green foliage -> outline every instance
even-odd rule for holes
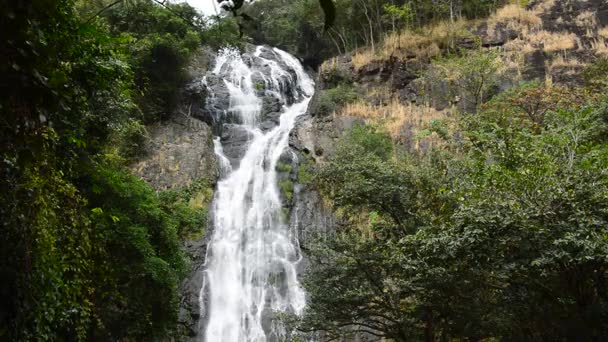
[[[604,170],[608,162],[606,97],[585,96],[583,101],[559,101],[545,110],[540,127],[518,94],[531,103],[542,103],[553,95],[537,85],[527,85],[492,101],[477,114],[461,117],[463,141],[449,149],[399,159],[378,157],[378,151],[359,142],[376,139],[374,130],[358,132],[359,138],[346,137],[334,158],[321,169],[315,179],[324,196],[330,199],[343,222],[334,235],[307,245],[312,266],[304,282],[310,296],[310,305],[301,326],[303,330],[313,329],[326,331],[328,336],[338,338],[365,331],[397,341],[422,340],[595,340],[606,334],[608,262],[607,207],[608,179]]]
[[[427,137],[433,133],[435,133],[441,138],[445,140],[449,140],[449,132],[444,120],[439,119],[435,119],[430,121],[427,128],[418,133],[418,138],[422,138]]]
[[[0,337],[7,340],[53,340],[67,338],[84,340],[87,335],[87,328],[92,322],[93,303],[90,298],[91,285],[90,274],[94,266],[91,257],[93,246],[92,232],[86,214],[81,210],[84,200],[71,183],[65,181],[59,171],[44,171],[44,167],[37,166],[29,171],[27,175],[20,179],[27,179],[26,183],[14,184],[13,193],[2,194],[3,212],[10,211],[22,217],[9,218],[4,223],[2,235],[2,262],[1,267],[3,279],[2,290],[3,311],[10,316],[11,322],[2,321]],[[5,202],[12,199],[16,202]],[[28,213],[28,218],[22,215]]]
[[[462,51],[460,56],[450,56],[433,61],[433,68],[426,75],[427,82],[432,83],[444,80],[448,81],[449,93],[448,101],[455,102],[463,101],[464,109],[468,111],[476,111],[481,104],[497,93],[497,89],[502,71],[502,61],[497,51],[492,50],[481,49]]]
[[[348,103],[354,102],[358,97],[357,93],[355,89],[352,85],[341,84],[336,87],[324,90],[321,91],[316,108],[319,113],[327,115],[333,113],[341,107]]]
[[[111,140],[113,143],[112,148],[117,148],[118,155],[123,157],[128,161],[134,160],[145,154],[145,149],[150,140],[146,127],[138,120],[127,120],[115,133]]]
[[[93,18],[106,25],[121,47],[129,57],[128,63],[133,71],[136,88],[133,98],[143,114],[146,123],[167,119],[171,114],[177,104],[178,98],[178,90],[188,79],[187,68],[190,60],[203,43],[214,49],[229,45],[239,46],[242,42],[237,24],[233,18],[202,18],[195,9],[184,3],[160,5],[156,2],[148,0],[130,0],[108,7],[110,1],[96,1],[89,3],[80,3],[78,7],[83,18]],[[101,13],[95,18],[94,13]]]
[[[324,21],[318,0],[299,0],[287,2],[280,0],[267,0],[269,1],[254,2],[244,8],[244,12],[254,20],[244,24],[246,34],[252,37],[255,42],[268,44],[296,54],[306,60],[315,61],[315,64],[320,64],[324,58],[329,56],[327,52],[330,46],[323,33]]]
[[[182,239],[198,240],[205,232],[207,220],[208,208],[213,198],[213,186],[206,179],[200,179],[185,188],[164,191],[159,194],[160,201],[164,211],[171,214],[176,221],[178,229],[178,236]]]
[[[279,161],[276,166],[275,168],[277,172],[283,173],[287,173],[287,174],[291,172],[292,168],[291,164]]]
[[[386,15],[391,21],[398,21],[399,28],[403,27],[406,28],[412,24],[415,15],[413,11],[411,3],[405,3],[399,6],[394,4],[384,4],[383,8]]]
[[[391,158],[393,151],[392,141],[389,135],[385,132],[381,131],[377,128],[373,126],[363,125],[357,125],[344,137],[339,147],[340,150],[349,150],[348,154],[357,152],[366,155],[374,155],[383,161],[387,161]],[[352,150],[353,146],[357,151]]]
[[[244,41],[240,33],[238,23],[234,17],[215,17],[206,21],[204,29],[201,34],[201,39],[204,45],[216,50],[218,50],[226,46],[231,46],[240,47],[243,45]]]
[[[351,77],[349,73],[334,65],[334,66],[324,70],[320,76],[324,83],[324,88],[333,88],[338,87],[341,85],[345,86],[349,86],[353,83]]]
[[[254,24],[244,31],[256,41],[279,47],[303,58],[306,63],[316,66],[329,57],[345,53],[382,40],[388,32],[401,30],[407,28],[419,29],[431,23],[446,19],[469,18],[477,18],[487,15],[507,1],[483,0],[465,0],[461,1],[439,0],[377,0],[355,1],[345,0],[321,1],[322,10],[331,4],[335,7],[335,18],[331,27],[327,27],[328,12],[324,19],[317,0],[297,0],[288,2],[281,0],[255,1],[242,9],[251,18]]]
[[[279,182],[279,187],[281,191],[281,192],[289,202],[291,201],[293,197],[294,185],[292,181],[288,178],[285,179]]]
[[[172,62],[180,69],[186,61],[184,54],[193,51],[199,44],[198,34],[181,20],[176,20],[148,2],[132,1],[108,15],[105,22],[94,20],[85,23],[75,12],[73,0],[36,0],[2,5],[0,28],[3,34],[0,70],[2,74],[0,108],[0,214],[3,218],[0,242],[0,340],[14,341],[159,340],[172,338],[177,320],[177,285],[187,268],[179,238],[203,220],[187,208],[175,208],[159,201],[157,194],[142,181],[129,175],[121,166],[141,153],[147,137],[141,118],[141,92],[169,95],[171,86],[162,83],[155,89],[144,88],[149,80],[165,78],[164,72],[173,73]],[[172,9],[185,16],[193,13],[186,5],[175,5]],[[91,2],[92,13],[96,13],[95,5],[104,6],[104,1]],[[138,15],[127,6],[133,6],[142,12]],[[169,84],[180,79],[167,77]]]
[[[178,224],[182,222],[181,214],[164,211],[156,194],[148,185],[124,171],[101,166],[92,174],[87,187],[92,190],[88,195],[92,226],[95,232],[94,267],[93,277],[95,284],[104,284],[93,289],[94,310],[97,320],[91,336],[101,340],[130,338],[147,340],[166,336],[172,333],[176,326],[178,304],[177,291],[177,284],[187,271],[185,259],[178,236]]]
[[[0,28],[4,35],[0,69],[3,76],[1,107],[3,120],[0,124],[0,215],[4,218],[0,242],[2,253],[0,268],[3,280],[0,291],[1,296],[0,337],[5,340],[85,340],[93,320],[92,283],[89,276],[94,266],[92,253],[94,235],[84,207],[87,201],[82,195],[76,181],[112,132],[114,123],[129,116],[133,107],[128,92],[131,76],[128,66],[121,61],[122,54],[113,48],[115,42],[92,26],[82,24],[75,18],[70,1],[44,1],[38,0],[21,6],[7,5],[2,8]]]
[[[187,78],[186,67],[190,57],[201,44],[199,30],[191,24],[201,20],[194,9],[184,4],[168,4],[170,11],[150,1],[137,0],[122,3],[104,12],[103,17],[107,22],[112,33],[116,36],[121,36],[131,57],[130,62],[135,72],[135,81],[139,96],[136,100],[144,115],[146,122],[152,122],[167,118],[177,103],[178,95],[177,91]]]
[[[306,155],[300,157],[298,166],[297,175],[297,183],[307,185],[311,183],[313,179],[313,172],[314,162],[312,158]]]
[[[583,72],[583,77],[587,85],[596,91],[600,91],[605,90],[608,86],[608,77],[606,76],[608,73],[608,58],[599,58],[591,64],[587,66]]]
[[[315,175],[315,182],[324,195],[332,198],[335,205],[348,214],[355,216],[359,213],[362,206],[366,206],[371,211],[383,211],[387,213],[387,220],[394,222],[404,222],[407,212],[400,211],[412,197],[415,190],[411,185],[412,177],[402,170],[397,168],[391,158],[393,150],[391,139],[386,133],[378,131],[371,126],[356,126],[348,135],[344,137],[338,146],[338,151],[336,157]]]

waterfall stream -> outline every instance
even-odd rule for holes
[[[276,313],[301,313],[305,305],[305,295],[297,279],[296,267],[301,258],[296,231],[290,228],[283,210],[276,169],[279,158],[288,148],[288,137],[297,117],[304,114],[314,90],[314,84],[297,59],[282,50],[258,46],[255,52],[246,58],[234,50],[221,51],[217,58],[215,67],[212,73],[222,78],[228,90],[230,106],[226,112],[236,118],[236,125],[245,130],[249,136],[245,152],[237,165],[230,166],[229,159],[225,156],[219,138],[215,142],[215,149],[222,167],[223,179],[219,182],[213,205],[213,232],[208,248],[205,269],[205,278],[200,298],[206,322],[203,327],[202,340],[209,342],[277,341],[284,332],[274,318]],[[262,88],[266,96],[277,97],[282,107],[278,124],[268,129],[261,128],[262,101],[259,95]]]

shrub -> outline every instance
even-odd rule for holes
[[[354,87],[347,85],[341,84],[336,87],[322,91],[319,97],[318,108],[319,113],[326,115],[334,112],[346,104],[355,101],[358,97]]]
[[[118,136],[116,140],[120,147],[120,154],[125,157],[129,161],[134,160],[145,154],[145,150],[149,143],[150,138],[145,126],[140,121],[132,120],[128,120],[121,128],[118,132]]]
[[[465,110],[476,111],[479,105],[493,96],[496,92],[503,69],[502,61],[498,52],[493,50],[480,49],[478,50],[461,51],[460,55],[441,58],[433,62],[433,66],[429,72],[425,75],[425,79],[429,85],[446,79],[449,89],[449,98],[450,102],[458,102],[462,99]]]
[[[587,86],[595,90],[599,91],[608,87],[608,58],[599,58],[591,64],[587,66],[583,72],[583,77]]]
[[[178,236],[182,239],[196,240],[200,239],[205,232],[207,221],[209,206],[213,198],[213,186],[206,179],[200,179],[187,186],[179,189],[175,189],[164,191],[159,194],[160,203],[164,211],[171,214],[177,226]]]

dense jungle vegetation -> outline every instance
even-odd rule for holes
[[[442,94],[451,102],[442,112],[428,105],[434,101],[402,104],[380,97],[387,105],[370,105],[360,98],[371,92],[352,80],[352,74],[335,60],[323,64],[321,75],[326,89],[321,91],[317,110],[326,115],[359,117],[367,124],[356,127],[339,141],[336,154],[318,167],[312,181],[339,220],[334,234],[320,236],[304,245],[311,262],[305,282],[310,304],[299,328],[304,331],[324,331],[329,339],[354,339],[356,335],[400,341],[602,341],[608,333],[608,258],[608,140],[608,96],[608,58],[598,50],[578,70],[547,74],[545,78],[527,81],[515,77],[522,64],[506,65],[519,48],[486,48],[458,49],[446,43],[443,49],[428,49],[435,42],[445,43],[449,29],[437,24],[434,33],[414,29],[397,37],[396,42],[409,49],[404,54],[387,39],[381,47],[386,51],[354,53],[349,70],[398,56],[428,61],[418,80],[432,93]],[[560,37],[553,46],[545,38],[538,44],[530,25],[541,23],[538,8],[510,6],[490,17],[488,23],[527,16],[528,24],[520,25],[517,41],[540,45],[549,65],[555,65],[577,46]],[[453,35],[466,37],[466,24],[452,26]],[[571,79],[556,85],[551,79],[565,72]],[[556,2],[538,0],[537,6],[551,8]],[[578,51],[594,48],[579,44]],[[588,33],[601,30],[590,27]]]
[[[330,57],[360,49],[379,49],[387,34],[409,30],[423,36],[428,25],[484,17],[507,2],[492,0],[336,0],[334,23],[324,31],[325,19],[318,0],[261,0],[243,5],[235,15],[209,20],[187,5],[148,0],[126,0],[116,4],[109,0],[3,0],[0,4],[0,212],[0,341],[148,341],[181,339],[178,317],[178,285],[190,268],[182,243],[191,234],[200,236],[206,224],[206,211],[188,206],[188,194],[212,186],[203,180],[188,187],[159,193],[130,173],[128,165],[147,152],[147,125],[167,120],[176,106],[190,61],[203,48],[217,49],[227,45],[239,46],[249,41],[277,46],[293,53],[315,68]],[[433,60],[445,71],[462,70],[456,86],[474,93],[471,104],[450,121],[435,120],[420,134],[437,136],[440,142],[424,153],[407,151],[381,124],[359,125],[339,140],[336,155],[300,179],[320,192],[341,223],[335,232],[302,244],[311,262],[305,280],[309,306],[304,317],[295,324],[300,331],[322,331],[330,338],[347,338],[363,333],[396,341],[528,341],[602,341],[608,334],[608,140],[608,60],[599,58],[584,70],[582,83],[572,87],[550,86],[541,81],[521,83],[501,94],[488,82],[478,85],[471,76],[492,56],[458,51]],[[358,98],[351,81],[338,75],[332,88],[321,93],[322,113],[329,115]]]
[[[336,338],[362,332],[398,341],[433,340],[544,340],[599,341],[607,334],[608,299],[606,292],[608,277],[608,175],[605,168],[608,163],[608,99],[603,90],[598,93],[589,88],[565,89],[534,83],[522,85],[485,103],[476,114],[462,113],[450,134],[445,123],[437,122],[428,129],[442,137],[444,144],[424,154],[401,153],[387,132],[372,126],[359,126],[342,139],[336,156],[318,171],[314,179],[343,222],[334,234],[309,243],[307,251],[313,261],[306,283],[311,302],[302,329],[321,330]]]
[[[166,119],[174,106],[179,88],[186,77],[185,69],[192,55],[204,44],[213,48],[238,41],[238,27],[229,23],[203,21],[191,7],[181,4],[160,5],[151,1],[128,1],[102,11],[110,1],[33,0],[1,2],[0,105],[0,216],[2,220],[0,245],[0,341],[154,340],[175,335],[177,327],[177,285],[188,269],[188,261],[181,245],[181,238],[204,227],[206,212],[188,207],[182,198],[190,189],[176,190],[158,196],[146,183],[130,174],[126,165],[143,153],[147,138],[145,124]]]
[[[318,9],[317,0],[264,0],[245,5],[242,11],[251,20],[241,20],[244,31],[253,38],[254,42],[264,43],[284,49],[302,58],[311,65],[318,65],[327,58],[363,47],[377,48],[387,33],[410,29],[421,29],[426,25],[444,20],[454,21],[463,18],[477,18],[485,16],[505,3],[503,0],[441,0],[437,1],[425,0],[334,0],[336,16],[332,26],[324,30],[324,12]]]

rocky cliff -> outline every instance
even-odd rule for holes
[[[202,179],[208,184],[214,185],[220,177],[221,166],[215,151],[214,138],[220,142],[225,156],[233,169],[237,168],[253,136],[251,132],[239,124],[240,117],[236,113],[248,110],[236,99],[230,97],[230,83],[224,82],[222,64],[217,55],[205,50],[193,63],[191,70],[191,81],[182,89],[180,104],[169,121],[149,127],[150,139],[147,155],[132,166],[133,172],[147,181],[158,191],[186,188]],[[276,127],[283,107],[296,102],[297,91],[292,88],[296,77],[293,70],[269,48],[264,47],[246,46],[241,58],[247,68],[254,66],[259,72],[251,75],[260,109],[258,126],[264,132]],[[300,162],[306,158],[306,154],[298,154],[298,149],[288,149],[283,152],[276,168],[281,192],[281,200],[285,217],[295,229],[326,226],[323,215],[319,215],[319,199],[314,192],[306,191],[306,186],[298,184],[301,176]],[[206,299],[200,292],[204,278],[202,272],[208,240],[212,234],[210,228],[205,233],[185,242],[191,261],[191,272],[180,288],[181,302],[180,319],[184,334],[194,337],[200,330],[199,322],[202,312],[199,302]],[[236,52],[225,51],[219,58]],[[277,70],[288,70],[283,74],[276,75]],[[211,204],[207,197],[202,203]],[[277,90],[282,96],[276,96]]]
[[[476,112],[476,106],[493,96],[525,82],[536,81],[545,83],[549,87],[578,85],[583,82],[583,69],[598,58],[608,57],[608,3],[601,0],[576,0],[570,1],[538,0],[529,2],[528,6],[508,5],[484,20],[443,23],[429,27],[421,32],[408,32],[389,35],[383,44],[374,51],[364,49],[326,61],[320,68],[315,98],[311,104],[308,117],[300,123],[293,132],[292,145],[316,161],[321,161],[331,155],[337,139],[357,121],[375,123],[385,127],[397,143],[410,152],[423,152],[438,142],[435,134],[428,134],[432,121],[448,123],[459,112]],[[480,95],[469,89],[478,86],[484,90]]]
[[[566,1],[542,0],[532,2],[525,8],[514,5],[507,6],[486,20],[471,22],[460,22],[429,35],[428,39],[412,44],[416,37],[407,37],[396,46],[386,42],[382,51],[364,51],[337,57],[323,64],[317,77],[316,92],[307,114],[299,118],[289,140],[290,149],[281,156],[278,168],[284,211],[293,226],[297,228],[304,249],[308,238],[318,233],[334,229],[336,220],[310,181],[314,168],[333,155],[339,138],[357,123],[370,122],[383,124],[399,145],[412,152],[423,152],[437,143],[436,133],[429,133],[428,127],[437,120],[449,121],[457,111],[475,111],[471,94],[453,87],[456,80],[441,72],[441,65],[435,61],[449,54],[465,54],[469,51],[491,52],[498,64],[493,85],[486,94],[481,94],[482,100],[522,82],[539,80],[550,85],[580,84],[581,69],[598,57],[608,55],[608,3],[601,0],[580,0]],[[237,167],[251,136],[236,126],[226,84],[212,70],[215,55],[207,51],[194,62],[191,72],[191,82],[183,89],[181,105],[170,121],[150,128],[151,141],[148,156],[133,166],[134,172],[151,183],[159,191],[188,185],[202,177],[216,183],[220,173],[212,136],[220,137],[225,153],[233,167]],[[199,295],[202,279],[200,271],[204,260],[206,236],[187,243],[192,259],[192,273],[182,286],[182,311],[180,315],[187,334],[195,336],[200,312]],[[257,75],[254,81],[262,102],[261,127],[267,130],[277,125],[281,106],[289,105],[266,93],[264,75]],[[266,63],[255,55],[255,47],[248,46],[244,56],[247,63]],[[272,61],[272,54],[262,50],[260,56]],[[285,87],[282,92],[289,94],[291,90]]]

